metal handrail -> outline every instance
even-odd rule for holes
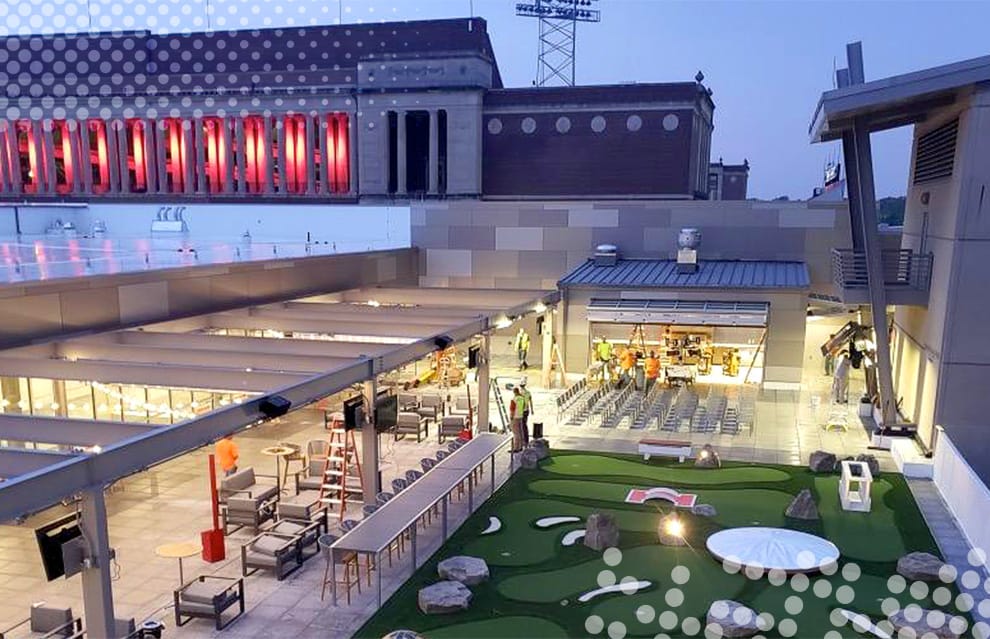
[[[886,249],[881,252],[881,262],[885,287],[903,287],[927,291],[930,285],[933,257],[932,253],[920,254],[910,249]],[[837,287],[844,289],[868,289],[868,270],[866,253],[849,249],[832,249],[832,269],[833,281]]]

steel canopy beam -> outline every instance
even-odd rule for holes
[[[238,404],[234,404],[187,422],[159,428],[107,446],[101,453],[66,459],[52,459],[53,463],[46,467],[36,468],[0,484],[0,522],[23,514],[43,510],[67,495],[77,493],[88,487],[102,486],[212,443],[224,435],[233,433],[264,420],[259,408],[262,396]],[[396,347],[381,356],[364,359],[283,387],[272,393],[288,399],[294,407],[300,407],[341,391],[353,385],[390,371],[435,352],[434,337],[445,334],[456,342],[464,341],[493,329],[497,315],[492,315],[464,323],[411,344]],[[537,304],[554,305],[561,299],[556,291],[505,310],[504,314],[518,317],[531,312]]]
[[[8,440],[48,444],[89,447],[95,445],[104,446],[160,427],[162,426],[114,421],[106,421],[7,414],[0,414],[0,440]]]
[[[211,316],[211,323],[214,328],[269,330],[275,330],[285,332],[302,332],[328,334],[340,334],[392,338],[416,339],[442,332],[441,328],[436,326],[389,324],[385,325],[362,322],[357,320],[350,322],[331,321],[315,319],[296,319],[282,316],[276,311],[251,316],[234,313],[224,313]]]
[[[74,460],[80,456],[67,453],[0,447],[0,478],[6,479],[13,478],[27,474],[32,474],[56,464]],[[0,516],[0,521],[11,519],[22,513],[17,513],[6,516]],[[10,486],[10,482],[0,482],[0,489]],[[3,505],[0,505],[0,512],[4,511]],[[61,497],[70,493],[62,493]]]
[[[265,338],[261,337],[249,337],[140,331],[125,331],[113,334],[117,343],[123,344],[144,345],[161,348],[180,348],[184,350],[231,350],[276,356],[287,355],[308,355],[331,358],[353,358],[380,354],[392,349],[392,345],[373,343],[336,342],[322,340]]]

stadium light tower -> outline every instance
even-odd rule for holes
[[[530,0],[516,4],[516,16],[539,18],[539,43],[537,77],[536,84],[540,86],[560,85],[572,87],[575,83],[575,54],[576,26],[578,22],[587,22],[596,23],[601,21],[600,11],[594,8],[599,0]]]

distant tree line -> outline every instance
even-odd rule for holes
[[[903,224],[906,199],[904,195],[899,197],[887,197],[878,199],[876,203],[878,220],[879,224],[886,224],[890,226],[900,226]]]

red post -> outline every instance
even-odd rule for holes
[[[208,457],[210,485],[210,494],[212,509],[212,529],[201,532],[202,552],[203,561],[212,562],[225,560],[225,547],[223,531],[220,527],[219,504],[215,470],[215,456],[211,453]]]

